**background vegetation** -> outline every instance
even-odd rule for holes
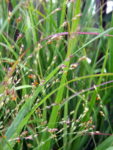
[[[51,0],[42,2],[30,0],[1,0],[0,5],[0,85],[0,150],[82,150],[113,150],[113,138],[112,134],[113,130],[113,93],[113,43],[113,24],[112,13],[106,14],[106,1],[80,0],[69,0],[59,0],[55,2]]]

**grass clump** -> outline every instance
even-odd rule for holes
[[[112,29],[112,18],[110,22],[106,21],[106,26],[103,26],[103,15],[100,13],[100,22],[98,18],[98,28],[97,25],[98,12],[94,14],[93,9],[95,2],[87,1],[76,0],[67,2],[66,0],[57,1],[53,2],[52,0],[39,2],[34,0],[10,1],[1,0],[0,5],[1,14],[0,15],[0,83],[0,131],[1,135],[0,142],[0,149],[7,150],[33,149],[34,150],[84,150],[93,149],[95,150],[112,149],[112,113],[112,86],[113,82],[112,57],[112,42],[113,38]],[[100,12],[101,12],[101,7],[98,11]]]

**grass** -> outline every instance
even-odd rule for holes
[[[102,20],[97,24],[99,24],[98,28],[95,27],[97,14],[93,14],[93,5],[91,5],[91,1],[87,1],[84,10],[80,10],[84,3],[80,0],[72,1],[68,2],[68,8],[66,0],[62,0],[55,3],[51,0],[47,2],[43,1],[42,5],[37,4],[38,10],[32,1],[23,0],[18,2],[16,1],[7,1],[1,0],[0,5],[0,78],[0,131],[0,150],[19,150],[23,149],[34,150],[86,150],[109,150],[113,148],[112,140],[113,140],[112,134],[113,130],[112,123],[112,117],[113,113],[112,104],[113,73],[112,64],[113,59],[112,48],[113,33],[112,20],[107,23],[106,29],[103,29],[102,24]]]

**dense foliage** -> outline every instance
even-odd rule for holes
[[[67,150],[112,150],[113,140],[112,132],[113,128],[112,124],[113,122],[112,115],[113,117],[113,78],[113,43],[113,25],[112,12],[107,13],[106,1],[80,0],[60,0],[54,1],[50,0],[46,1],[46,0],[40,2],[37,0],[1,0],[0,5],[0,85],[0,150]]]

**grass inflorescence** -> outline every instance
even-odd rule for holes
[[[68,1],[66,0],[54,1],[50,0],[41,2],[34,0],[22,0],[18,1],[12,0],[1,0],[0,5],[0,85],[0,150],[19,150],[21,149],[36,150],[103,150],[112,149],[113,134],[112,119],[113,111],[112,106],[113,72],[112,65],[113,57],[112,47],[113,34],[112,19],[105,22],[103,27],[103,22],[102,5],[94,14],[93,6],[96,3],[90,1],[72,0]]]

